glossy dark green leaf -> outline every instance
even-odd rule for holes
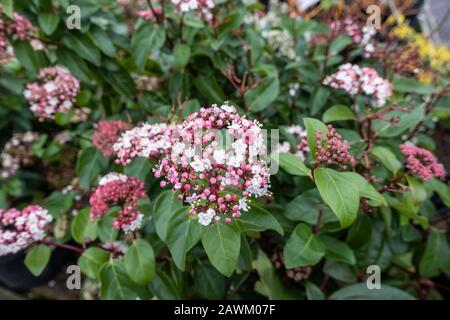
[[[211,225],[202,227],[201,237],[201,241],[208,257],[213,266],[221,273],[229,278],[236,268],[239,256],[241,239],[239,230],[235,224],[227,224],[222,221],[217,223],[213,222]]]
[[[51,254],[51,248],[45,245],[35,245],[28,251],[25,260],[25,264],[32,274],[37,277],[43,272],[49,261]]]
[[[303,266],[314,265],[320,261],[325,254],[325,248],[318,236],[313,233],[310,226],[300,223],[293,231],[284,248],[283,255],[286,268],[293,268]]]
[[[82,255],[78,259],[78,265],[81,271],[87,276],[93,279],[99,279],[99,273],[100,269],[104,263],[108,261],[109,255],[106,251],[100,248],[95,247],[91,247],[84,251]]]

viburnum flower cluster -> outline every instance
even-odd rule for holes
[[[0,64],[7,64],[14,57],[14,53],[11,46],[9,39],[27,40],[30,41],[34,39],[34,34],[38,31],[31,23],[27,18],[17,13],[13,13],[12,19],[10,19],[4,14],[1,5],[0,7]]]
[[[28,131],[24,133],[15,133],[11,139],[6,143],[2,152],[0,156],[2,167],[0,174],[2,178],[8,178],[15,174],[18,169],[22,166],[28,166],[32,164],[34,160],[32,152],[32,147],[33,143],[37,141],[39,137],[38,133]]]
[[[185,201],[191,205],[190,215],[198,215],[199,224],[208,225],[214,220],[219,222],[223,216],[226,223],[230,223],[232,219],[240,217],[241,213],[248,210],[251,196],[260,197],[268,194],[270,185],[267,163],[257,157],[265,154],[264,139],[260,123],[249,120],[239,115],[234,107],[226,103],[219,107],[215,105],[192,114],[180,125],[170,132],[171,147],[167,155],[160,160],[154,171],[155,176],[163,178],[160,184],[162,188],[168,184],[181,193],[178,198]]]
[[[329,22],[329,26],[330,32],[335,34],[339,34],[343,32],[352,38],[353,43],[358,44],[362,46],[364,51],[364,55],[366,58],[371,56],[375,49],[375,48],[371,41],[376,32],[375,28],[366,24],[359,23],[353,16],[349,16],[344,19],[337,20],[333,20]]]
[[[341,65],[336,73],[328,76],[324,79],[323,84],[328,85],[333,88],[337,89],[341,89],[353,96],[361,93],[374,98],[376,105],[381,106],[385,105],[386,101],[392,94],[392,87],[390,82],[380,77],[375,69],[367,67],[361,68],[357,65],[348,64]]]
[[[309,150],[307,139],[307,134],[306,130],[299,125],[287,126],[286,130],[289,134],[293,135],[296,139],[296,145],[295,150],[291,150],[291,144],[287,141],[283,141],[278,147],[278,152],[283,153],[288,153],[292,151],[303,161],[304,161]]]
[[[66,112],[74,106],[76,96],[79,92],[80,88],[79,80],[72,75],[68,70],[60,66],[56,66],[54,67],[48,67],[41,70],[38,76],[38,81],[28,84],[24,94],[30,106],[31,111],[39,118],[39,121],[50,120],[54,119],[56,112]]]
[[[92,136],[92,141],[95,147],[100,150],[105,157],[109,157],[114,155],[113,147],[119,138],[122,133],[130,128],[130,124],[127,123],[121,120],[100,120],[95,126],[95,130]]]
[[[173,126],[164,123],[154,124],[144,123],[130,130],[123,132],[121,136],[114,145],[113,148],[115,154],[117,158],[116,161],[117,164],[128,165],[135,157],[152,158],[157,158],[162,154],[167,152],[171,145],[170,138],[169,136]]]
[[[195,12],[198,17],[203,16],[207,22],[213,19],[213,15],[211,11],[215,6],[214,0],[170,0],[171,3],[175,5],[176,9],[177,10],[183,13],[190,12]]]
[[[295,50],[295,42],[293,37],[288,30],[278,29],[282,22],[279,13],[288,14],[289,12],[289,7],[287,3],[270,0],[269,11],[266,13],[262,13],[258,11],[252,14],[246,15],[244,19],[245,23],[253,25],[258,29],[276,55],[280,57],[285,57],[292,60],[296,60],[298,58]]]
[[[446,171],[443,166],[443,165],[439,163],[434,155],[429,151],[425,149],[412,145],[403,144],[399,146],[401,151],[407,158],[407,163],[406,165],[407,169],[421,177],[424,180],[429,180],[435,177],[440,178],[446,176]]]
[[[53,219],[47,210],[37,205],[30,205],[22,210],[18,210],[13,208],[6,210],[0,209],[0,256],[17,253],[21,250],[25,249],[33,243],[43,240],[46,235],[46,230],[49,224]]]
[[[330,125],[328,125],[328,132],[325,133],[320,130],[316,132],[315,141],[316,149],[315,156],[319,164],[330,165],[336,165],[344,169],[346,169],[348,165],[354,165],[355,161],[354,157],[349,153],[350,147],[347,141],[342,139],[341,135]]]
[[[143,200],[147,199],[146,189],[144,183],[140,180],[134,177],[128,177],[119,173],[110,173],[100,179],[98,187],[94,191],[90,198],[91,211],[90,216],[92,220],[98,219],[105,215],[111,207],[117,206],[121,207],[117,217],[113,224],[113,228],[121,229],[126,233],[134,231],[140,228],[143,219],[143,215],[138,209],[138,200]]]

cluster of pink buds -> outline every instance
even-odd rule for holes
[[[294,152],[303,162],[306,158],[306,155],[309,151],[306,135],[307,135],[306,131],[299,125],[287,126],[286,131],[295,137],[296,143],[295,150],[291,150],[291,145],[289,142],[285,141],[280,144],[277,151],[280,153],[285,153]]]
[[[102,152],[105,157],[111,157],[114,153],[113,147],[119,138],[122,133],[130,128],[130,124],[127,123],[121,120],[100,120],[95,126],[95,130],[92,136],[92,141],[95,147]]]
[[[248,211],[249,196],[261,197],[268,194],[270,185],[267,163],[257,157],[265,154],[264,138],[260,123],[246,119],[237,114],[235,108],[226,103],[219,107],[215,105],[208,108],[203,108],[198,112],[189,115],[185,121],[170,132],[170,139],[171,147],[166,156],[161,159],[154,171],[155,177],[164,179],[160,182],[161,188],[171,184],[174,190],[181,192],[179,199],[185,201],[191,205],[190,215],[198,215],[199,223],[203,225],[209,225],[213,220],[218,221],[225,216],[225,222],[230,223],[232,219],[240,217],[242,211]]]
[[[435,177],[440,178],[446,176],[446,171],[443,166],[443,165],[439,163],[434,155],[429,151],[425,149],[412,145],[403,144],[399,146],[401,151],[407,158],[407,162],[406,167],[413,173],[418,175],[424,180],[429,180]]]
[[[360,25],[353,17],[349,16],[344,19],[334,20],[329,21],[328,26],[331,33],[336,34],[344,33],[352,38],[353,43],[360,43],[362,39],[362,29]]]
[[[121,207],[117,219],[113,222],[113,227],[117,229],[121,229],[126,233],[134,231],[140,228],[143,220],[143,215],[138,209],[138,200],[143,200],[147,199],[146,189],[142,181],[134,177],[128,177],[122,174],[116,173],[110,173],[100,179],[98,187],[94,191],[90,198],[91,211],[90,215],[92,220],[98,219],[107,213],[109,209],[115,206]]]
[[[202,16],[208,21],[212,20],[213,16],[211,11],[215,6],[214,0],[170,0],[175,6],[177,11],[184,13],[191,12],[195,12],[197,16]]]
[[[135,157],[152,158],[156,159],[162,154],[167,153],[167,151],[170,147],[170,133],[172,129],[172,126],[163,123],[157,124],[152,124],[144,123],[130,130],[123,132],[121,136],[114,145],[113,148],[115,154],[117,158],[116,161],[117,164],[128,165]]]
[[[76,96],[79,92],[80,88],[79,80],[72,75],[67,69],[59,66],[49,67],[41,70],[38,76],[38,81],[28,84],[24,94],[30,106],[31,111],[39,118],[39,121],[43,121],[47,119],[53,120],[56,112],[66,112],[74,106]]]
[[[9,39],[27,40],[32,41],[37,30],[31,23],[27,18],[17,13],[13,13],[11,20],[4,14],[1,5],[0,7],[0,64],[7,64],[14,56],[14,55]]]
[[[335,73],[326,77],[323,82],[324,84],[336,89],[341,89],[353,96],[361,93],[374,98],[376,105],[381,106],[385,105],[386,101],[392,94],[392,87],[390,82],[380,77],[375,69],[367,67],[360,68],[359,66],[348,63],[340,66],[338,71]]]
[[[13,208],[6,210],[0,209],[0,256],[2,256],[16,253],[26,248],[36,242],[43,240],[46,235],[46,230],[49,224],[52,220],[52,216],[48,214],[48,211],[37,205],[30,205],[22,210],[18,210]]]
[[[351,37],[353,43],[361,45],[364,51],[364,55],[366,58],[371,56],[375,49],[371,41],[376,32],[375,28],[371,26],[358,22],[353,16],[349,16],[344,19],[338,20],[332,20],[328,23],[331,34],[338,35],[344,33]]]
[[[341,135],[337,133],[335,129],[330,125],[328,125],[328,132],[324,133],[321,131],[317,131],[315,139],[316,147],[315,156],[319,164],[330,165],[336,165],[344,169],[346,169],[349,164],[353,166],[355,164],[355,160],[353,156],[349,153],[350,147],[347,141],[342,139]]]
[[[32,147],[33,143],[37,141],[39,137],[38,133],[29,131],[24,133],[15,133],[11,139],[6,143],[3,150],[0,155],[1,162],[2,168],[0,172],[1,177],[5,179],[10,177],[15,174],[18,169],[22,166],[28,166],[33,164],[34,160],[32,151]]]

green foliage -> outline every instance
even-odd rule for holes
[[[148,9],[148,3],[125,7],[116,1],[79,1],[82,12],[81,30],[69,30],[66,26],[68,1],[44,0],[0,0],[3,12],[2,25],[17,12],[28,18],[38,31],[31,36],[43,44],[43,51],[34,42],[7,36],[15,58],[0,66],[0,142],[3,147],[15,133],[34,131],[40,135],[30,148],[31,161],[25,161],[12,176],[0,179],[0,208],[23,208],[30,204],[40,204],[53,218],[44,240],[27,246],[25,264],[35,277],[43,273],[55,247],[76,252],[82,273],[100,286],[100,299],[256,299],[414,299],[421,295],[425,278],[433,282],[450,269],[447,227],[439,223],[442,214],[450,205],[450,189],[447,182],[436,177],[425,181],[409,169],[399,146],[411,142],[434,153],[446,147],[445,139],[433,141],[432,130],[448,131],[448,70],[434,70],[432,84],[421,82],[415,74],[398,74],[376,58],[364,56],[364,49],[344,32],[331,33],[321,15],[309,20],[293,19],[273,6],[269,14],[277,17],[277,23],[266,23],[264,14],[247,19],[263,5],[245,5],[239,1],[216,1],[213,20],[207,21],[192,12],[181,14],[166,0],[163,14],[152,20],[139,19],[136,11]],[[270,176],[270,197],[247,197],[248,208],[240,210],[240,218],[225,222],[225,217],[206,226],[200,225],[189,204],[178,199],[184,190],[163,190],[153,172],[159,159],[136,158],[126,166],[118,165],[113,156],[107,157],[93,144],[92,137],[99,120],[122,120],[135,126],[140,123],[179,123],[201,108],[227,101],[250,120],[258,120],[268,132],[267,141],[275,137],[274,129],[280,129],[280,150],[268,144],[273,168],[280,168]],[[143,180],[149,198],[139,202],[136,207],[144,216],[141,227],[128,234],[113,226],[125,203],[111,201],[109,210],[97,220],[90,220],[90,198],[100,178],[110,172],[122,173]],[[54,121],[39,122],[23,93],[43,68],[57,65],[65,67],[80,81],[80,90],[69,112],[57,112]],[[376,106],[372,95],[350,94],[322,83],[344,63],[372,67],[385,79],[392,79],[393,94],[383,106]],[[325,136],[331,124],[348,143],[356,162],[345,168],[316,159],[316,135],[320,130]],[[367,266],[377,264],[382,270],[382,290],[370,290],[358,280],[366,276]],[[332,11],[338,0],[320,2],[320,10]],[[290,126],[302,126],[306,131],[306,137],[297,137]],[[246,193],[232,186],[227,186],[240,198]],[[431,290],[428,298],[442,298],[437,290]],[[420,70],[430,70],[430,61],[423,61]],[[381,37],[375,37],[375,45],[385,46]],[[297,273],[308,274],[300,280],[293,279]],[[206,212],[209,199],[200,199]]]

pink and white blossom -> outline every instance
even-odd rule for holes
[[[199,223],[206,225],[224,218],[226,223],[230,223],[233,218],[238,218],[242,211],[247,211],[250,197],[260,197],[268,194],[270,185],[268,167],[266,162],[260,158],[265,152],[264,136],[259,122],[250,120],[239,115],[234,107],[226,103],[221,106],[214,105],[208,108],[203,108],[198,112],[189,115],[183,123],[175,127],[170,133],[170,141],[171,147],[158,164],[154,171],[155,177],[162,178],[161,187],[169,185],[175,190],[181,192],[179,199],[185,201],[191,205],[190,215],[198,215]],[[226,132],[225,138],[221,135]]]
[[[110,173],[101,179],[98,186],[94,191],[90,198],[91,211],[90,214],[92,220],[100,218],[107,213],[110,208],[116,206],[120,207],[117,217],[113,224],[113,228],[120,229],[127,233],[134,231],[140,228],[142,224],[143,215],[138,208],[138,200],[143,200],[147,199],[146,189],[144,183],[135,177],[128,177],[122,174],[116,173]]]
[[[375,69],[367,67],[361,68],[357,65],[348,64],[341,65],[336,73],[328,76],[324,79],[323,84],[328,85],[333,88],[337,89],[341,89],[353,96],[359,94],[364,94],[373,98],[376,105],[378,106],[382,106],[386,104],[386,100],[392,95],[392,86],[389,81],[380,77]]]
[[[39,121],[50,120],[54,119],[56,112],[60,112],[65,113],[73,107],[75,103],[76,97],[80,89],[80,85],[79,80],[72,75],[68,70],[60,66],[43,68],[39,73],[37,81],[27,85],[24,95],[28,102],[31,110],[35,116],[39,117]]]
[[[16,253],[28,247],[34,243],[43,240],[47,234],[46,230],[49,224],[53,219],[46,209],[36,205],[30,205],[22,210],[14,209],[14,208],[6,210],[0,209],[0,256],[2,256]]]

